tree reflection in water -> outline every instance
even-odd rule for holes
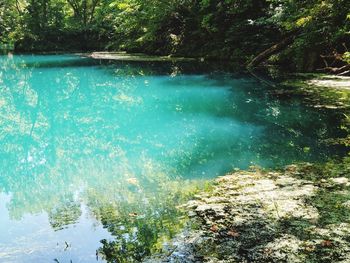
[[[57,232],[79,222],[83,216],[96,219],[114,236],[113,240],[102,240],[101,253],[118,262],[127,262],[138,260],[159,249],[164,241],[174,235],[186,220],[176,206],[191,196],[204,179],[223,174],[236,167],[245,168],[253,164],[273,167],[296,161],[322,160],[335,152],[333,147],[326,147],[320,141],[335,136],[341,136],[339,114],[306,108],[300,100],[285,101],[270,96],[258,82],[246,76],[233,76],[229,74],[182,74],[182,65],[124,64],[102,64],[98,61],[68,55],[64,56],[17,56],[0,58],[0,191],[10,197],[7,208],[11,220],[22,220],[26,214],[47,214],[52,228]]]

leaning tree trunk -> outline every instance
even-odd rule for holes
[[[270,57],[275,54],[278,53],[288,46],[293,43],[297,35],[297,33],[293,33],[295,34],[289,36],[285,38],[280,42],[267,49],[255,57],[247,66],[249,68],[253,68],[257,66]]]

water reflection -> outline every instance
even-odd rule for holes
[[[139,259],[160,247],[162,242],[173,235],[182,224],[181,215],[176,208],[196,187],[201,180],[219,175],[238,167],[245,168],[253,164],[272,167],[296,161],[321,160],[341,150],[323,145],[322,140],[335,136],[341,136],[339,116],[331,111],[318,111],[305,107],[300,100],[283,101],[270,96],[264,87],[251,78],[226,74],[200,74],[191,69],[191,74],[184,74],[189,70],[186,65],[125,63],[109,64],[69,55],[63,56],[17,56],[0,58],[0,184],[2,211],[1,216],[0,256],[8,262],[19,262],[25,259],[37,262],[45,262],[52,259],[88,262],[100,260],[100,253],[128,262]],[[25,238],[22,243],[13,243],[13,234],[15,230],[17,239]],[[103,245],[96,255],[99,240],[103,240]],[[43,247],[47,239],[51,242]]]

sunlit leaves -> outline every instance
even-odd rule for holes
[[[311,16],[309,16],[300,18],[296,21],[296,25],[299,27],[305,26],[308,22],[310,22],[312,18]]]
[[[350,52],[345,52],[342,57],[342,59],[346,62],[350,64]]]

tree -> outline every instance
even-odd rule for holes
[[[94,19],[96,9],[101,2],[101,0],[67,0],[68,3],[73,10],[74,12],[74,18],[78,21],[80,26],[84,29],[86,30],[88,26],[88,25],[92,23]]]
[[[18,0],[4,0],[0,2],[0,44],[1,42],[10,43],[14,42],[17,40],[16,31],[16,26],[19,25],[21,16],[23,13],[23,8],[22,10],[23,3]]]
[[[259,62],[271,62],[290,67],[295,70],[304,71],[313,71],[332,62],[326,60],[334,54],[342,58],[350,45],[350,2],[346,0],[312,0],[308,1],[290,0],[152,0],[145,1],[138,0],[4,0],[0,2],[0,41],[7,42],[15,41],[17,49],[28,50],[74,50],[107,49],[165,55],[197,56],[234,61],[243,66],[260,54],[265,54]],[[298,33],[291,43],[284,40]],[[343,62],[347,59],[340,59],[337,63]],[[274,44],[279,48],[273,49]]]

